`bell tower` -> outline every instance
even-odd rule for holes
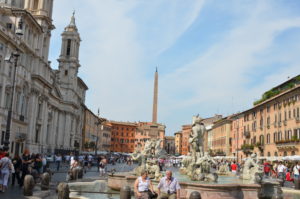
[[[59,64],[59,80],[61,84],[63,87],[68,88],[72,87],[77,85],[77,80],[78,70],[80,66],[79,61],[79,53],[80,41],[81,41],[79,33],[75,23],[75,12],[74,12],[71,18],[69,25],[65,28],[63,33],[61,34],[62,38],[61,52],[58,60]]]

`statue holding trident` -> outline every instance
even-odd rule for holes
[[[191,148],[191,155],[195,162],[197,158],[197,152],[199,152],[201,158],[202,157],[204,156],[204,147],[203,140],[205,131],[205,127],[203,123],[202,122],[202,118],[199,117],[199,115],[195,116],[193,116],[192,128],[192,132],[190,136],[189,141]]]

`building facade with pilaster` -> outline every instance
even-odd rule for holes
[[[12,100],[12,94],[14,94],[11,129],[9,137],[9,151],[14,154],[19,154],[23,152],[25,148],[29,149],[31,153],[45,153],[79,151],[82,146],[81,134],[83,125],[85,94],[88,88],[81,78],[78,77],[79,63],[79,56],[80,36],[75,23],[75,17],[71,16],[71,22],[66,27],[62,34],[62,42],[61,53],[58,60],[58,70],[51,69],[51,61],[48,61],[51,32],[55,27],[52,22],[53,0],[0,0],[0,116],[1,146],[5,143],[6,128],[8,108]],[[16,51],[20,52],[20,57],[12,62],[6,62],[5,57]],[[22,21],[22,35],[17,35],[16,31]],[[16,60],[15,89],[13,89],[14,75],[14,64]]]

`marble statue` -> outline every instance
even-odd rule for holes
[[[212,156],[211,158],[207,152],[205,152],[203,157],[198,158],[198,160],[193,165],[194,168],[193,168],[191,173],[190,176],[192,180],[203,181],[211,181],[216,182],[218,178],[218,175],[214,173],[211,172],[211,167],[212,165],[216,165],[216,163],[213,159]]]
[[[184,158],[182,162],[182,166],[179,171],[182,174],[188,175],[192,180],[199,181],[211,181],[216,182],[218,179],[218,175],[215,173],[211,171],[211,166],[216,164],[212,157],[210,157],[208,153],[204,153],[204,140],[205,126],[201,119],[198,115],[193,117],[192,124],[192,131],[189,140],[190,148],[190,152],[191,152],[188,156]]]
[[[191,155],[196,161],[197,153],[198,152],[199,152],[201,158],[204,154],[204,150],[203,139],[205,131],[205,127],[203,123],[202,122],[202,117],[201,119],[198,115],[193,117],[192,127],[192,131],[189,139],[189,143],[191,147]]]
[[[263,170],[259,164],[257,162],[257,156],[256,154],[252,154],[245,162],[243,167],[242,169],[242,173],[240,176],[241,179],[249,181],[249,183],[259,183],[262,179]]]
[[[133,172],[134,172],[135,175],[140,175],[141,171],[146,170],[148,173],[150,178],[153,179],[157,179],[160,177],[160,173],[159,167],[157,161],[151,160],[154,158],[164,158],[167,154],[165,150],[160,147],[162,141],[161,139],[157,140],[155,139],[151,139],[153,140],[147,140],[146,142],[143,150],[140,149],[135,151],[131,156],[133,160],[137,161],[139,164],[139,166],[135,168]]]
[[[220,165],[217,173],[219,174],[217,175],[229,175],[230,173],[230,171],[228,165],[227,166],[226,162],[222,162],[221,165]]]
[[[146,170],[148,173],[149,178],[152,179],[159,180],[162,176],[160,172],[160,169],[158,165],[157,166],[157,162],[158,161],[154,160],[149,159],[148,161],[147,159]]]

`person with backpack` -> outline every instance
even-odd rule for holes
[[[9,153],[6,153],[4,157],[0,160],[0,173],[1,171],[0,178],[0,192],[4,192],[6,191],[8,186],[7,186],[10,173],[13,172],[14,174],[14,170],[13,165],[10,158],[9,157]]]

